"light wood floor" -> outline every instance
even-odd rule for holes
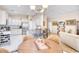
[[[61,46],[64,52],[71,53],[76,53],[79,52],[74,49],[70,47],[63,43],[61,43]]]

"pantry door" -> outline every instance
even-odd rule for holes
[[[79,21],[77,21],[77,35],[79,35]]]

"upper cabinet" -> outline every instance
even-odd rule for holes
[[[8,13],[7,15],[6,11],[2,10],[0,10],[0,25],[6,25],[6,21],[8,17]]]
[[[21,20],[15,19],[9,19],[8,21],[8,25],[16,26],[14,25],[19,26],[21,25]]]
[[[15,26],[19,26],[23,24],[21,23],[27,23],[27,19],[26,18],[22,18],[22,16],[9,16],[8,21],[8,25]]]

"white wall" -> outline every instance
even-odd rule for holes
[[[33,22],[37,25],[39,25],[43,26],[43,14],[38,14],[33,18]]]
[[[77,30],[76,25],[70,25],[66,26],[65,30],[67,33],[70,29],[72,34],[76,34],[77,32]]]
[[[39,25],[42,27],[43,25],[43,14],[38,14],[31,19],[33,20],[28,22],[30,22],[30,29],[34,30],[35,28],[36,30],[36,26]]]

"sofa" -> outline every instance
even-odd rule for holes
[[[69,46],[78,51],[79,51],[79,35],[67,33],[65,32],[60,32],[59,35],[61,39],[61,42]]]

